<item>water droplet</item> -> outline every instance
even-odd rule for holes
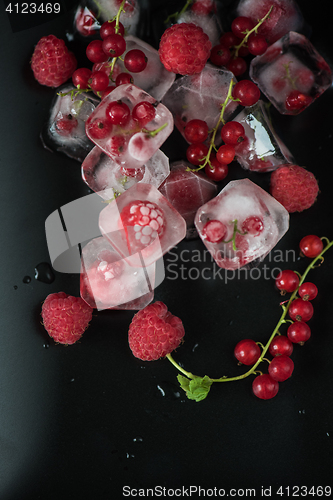
[[[44,345],[43,343],[43,348],[47,349],[51,346],[49,344],[45,343]]]
[[[301,414],[305,414],[305,409],[301,410],[299,410],[300,415]]]
[[[233,323],[233,320],[232,319],[229,323],[230,327]]]
[[[161,393],[162,397],[166,397],[168,399],[173,400],[180,399],[181,395],[181,393],[176,385],[168,382],[163,382],[163,387],[160,386],[162,385],[157,385],[157,387]]]
[[[23,283],[28,284],[31,282],[31,277],[29,276],[25,276],[23,279]]]
[[[133,442],[142,442],[143,440],[143,438],[141,437],[137,437],[133,439]]]
[[[50,265],[46,262],[42,262],[35,267],[35,279],[42,282],[47,284],[51,284],[54,280],[55,276]]]
[[[329,437],[330,435],[327,431],[326,435]]]
[[[126,454],[126,458],[135,458],[135,455],[127,453]]]
[[[164,398],[165,394],[165,393],[163,389],[158,385],[157,386],[158,390],[159,390]]]
[[[196,348],[197,348],[199,344],[197,343],[193,346],[192,351],[193,352],[194,352]]]
[[[15,284],[13,288],[16,290],[18,289],[18,286],[16,285]]]

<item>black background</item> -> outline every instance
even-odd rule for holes
[[[79,163],[63,155],[43,149],[39,135],[55,91],[39,85],[34,79],[29,64],[34,46],[42,36],[52,34],[64,39],[71,26],[73,11],[69,3],[68,11],[48,22],[14,32],[3,7],[1,14],[1,182],[1,234],[0,455],[0,499],[5,500],[111,498],[112,494],[122,495],[124,485],[134,489],[161,487],[171,489],[193,486],[209,489],[255,488],[257,497],[261,497],[261,487],[272,487],[272,497],[280,485],[286,498],[289,486],[323,486],[332,484],[332,356],[333,292],[332,288],[333,250],[327,253],[324,264],[311,272],[310,278],[318,285],[320,295],[314,300],[315,314],[311,321],[312,337],[303,347],[295,346],[293,357],[295,368],[292,378],[281,384],[279,394],[270,401],[257,400],[251,392],[252,377],[234,383],[214,384],[207,399],[199,403],[187,399],[177,385],[177,372],[167,360],[145,363],[133,358],[127,343],[127,330],[134,312],[116,311],[96,312],[88,330],[77,344],[68,347],[54,344],[41,325],[41,305],[47,294],[60,291],[79,296],[79,275],[56,273],[52,285],[34,279],[35,267],[42,262],[49,262],[44,225],[49,214],[63,205],[90,193],[81,178]],[[173,356],[193,373],[215,377],[240,374],[244,371],[233,359],[233,347],[242,337],[266,342],[281,315],[280,298],[272,279],[266,279],[261,272],[251,278],[241,275],[227,282],[219,277],[208,279],[188,279],[192,268],[213,267],[212,263],[183,262],[184,274],[176,280],[169,266],[182,250],[188,250],[187,257],[204,250],[200,240],[181,242],[171,256],[165,255],[166,279],[155,291],[155,300],[163,300],[172,312],[184,321],[186,341]],[[291,215],[289,231],[276,247],[283,253],[294,249],[296,259],[277,263],[266,259],[267,275],[276,267],[295,269],[302,273],[309,262],[298,256],[298,242],[308,233],[333,238],[332,217],[332,121],[333,92],[331,88],[306,110],[296,117],[282,116],[273,110],[272,117],[276,129],[300,165],[305,166],[316,175],[320,188],[318,200],[310,210]],[[329,1],[300,5],[305,18],[312,27],[311,42],[333,67]],[[159,31],[157,17],[162,2],[151,1],[153,16],[143,15],[140,36],[159,45],[152,37]],[[230,180],[247,177],[268,190],[270,174],[249,174],[234,163],[226,180],[220,183],[219,190]],[[186,145],[176,130],[162,148],[172,161],[184,158]],[[82,48],[86,41],[77,40],[67,45],[75,51],[81,65],[87,65]]]

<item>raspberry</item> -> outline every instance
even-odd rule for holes
[[[149,305],[140,311],[134,316],[129,328],[129,332],[128,336],[130,348],[134,356],[144,361],[149,361],[156,360],[169,354],[180,345],[182,339],[185,334],[183,325],[181,320],[169,312],[166,305],[162,301],[158,301]]]
[[[296,211],[300,212],[312,206],[316,200],[319,190],[318,184],[315,176],[304,168],[296,165],[291,164],[281,166],[271,174],[270,189],[271,195],[285,207],[287,211],[291,213]]]
[[[55,341],[65,345],[75,343],[82,335],[88,326],[91,319],[93,310],[82,298],[70,296],[63,292],[49,294],[42,305],[42,313],[43,324],[48,333]]]
[[[71,77],[77,66],[77,61],[73,53],[69,51],[62,39],[59,39],[53,35],[49,35],[40,39],[36,46],[31,59],[31,67],[34,74],[35,78],[41,85],[45,85],[51,87],[57,87],[66,82]]]
[[[184,75],[190,75],[200,73],[203,69],[210,55],[211,43],[208,37],[201,28],[192,23],[175,24],[165,30],[161,38],[159,49],[160,60],[168,71]]]

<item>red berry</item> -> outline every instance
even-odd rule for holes
[[[249,366],[255,364],[258,360],[261,354],[261,350],[257,343],[250,339],[244,339],[237,343],[234,350],[234,354],[239,363]]]
[[[241,57],[235,57],[237,58],[232,58],[229,62],[227,66],[227,69],[233,73],[236,77],[241,75],[244,74],[247,68],[247,64],[245,60]]]
[[[249,37],[247,43],[248,49],[251,54],[257,56],[257,55],[261,55],[267,50],[268,44],[264,36],[260,34],[252,33]]]
[[[128,106],[120,100],[116,101],[113,101],[108,104],[105,111],[105,115],[108,121],[114,125],[125,126],[128,122],[130,118],[130,110]]]
[[[258,87],[255,83],[250,80],[242,80],[236,84],[232,90],[232,95],[235,99],[239,99],[240,104],[243,106],[251,106],[255,104],[259,100],[260,96],[260,91]]]
[[[115,82],[117,87],[118,86],[124,84],[129,84],[134,82],[133,78],[130,73],[124,72],[117,75]]]
[[[156,109],[154,105],[146,101],[142,101],[135,105],[132,111],[132,116],[133,120],[137,122],[140,126],[141,127],[143,127],[148,123],[155,118],[156,113]]]
[[[280,382],[287,380],[292,374],[294,369],[294,364],[290,357],[285,355],[276,356],[270,363],[268,370],[269,374],[273,380]]]
[[[88,89],[89,87],[89,79],[91,78],[92,72],[90,69],[86,68],[80,68],[75,71],[74,72],[72,76],[72,81],[74,85],[78,88],[83,89]]]
[[[300,212],[311,207],[314,203],[317,197],[319,191],[319,187],[315,175],[304,168],[297,165],[289,164],[282,165],[272,172],[270,182],[270,191],[273,197],[277,199],[286,209],[289,213]]]
[[[308,235],[304,237],[301,240],[299,245],[301,253],[305,256],[310,258],[314,258],[318,256],[322,251],[324,246],[322,241],[318,236],[314,235]]]
[[[197,166],[203,163],[204,160],[208,153],[209,149],[205,144],[201,143],[196,143],[194,144],[190,144],[186,151],[186,157],[188,161],[192,164]]]
[[[86,123],[86,130],[87,136],[93,140],[97,139],[95,140],[104,139],[110,135],[112,131],[112,124],[106,121],[107,120],[102,120],[98,118],[92,119],[91,121],[89,117]]]
[[[61,85],[71,78],[77,66],[77,61],[73,53],[68,50],[63,40],[59,39],[53,35],[49,35],[40,39],[35,48],[31,60],[31,66],[35,79],[42,85],[50,87],[57,87]]]
[[[126,48],[126,42],[123,36],[119,34],[112,34],[107,37],[103,40],[102,45],[103,50],[108,56],[109,57],[117,57],[121,56],[124,52]]]
[[[236,145],[244,140],[245,132],[243,125],[240,123],[235,121],[232,121],[228,122],[222,127],[221,132],[221,137],[223,141],[227,144],[232,145]]]
[[[105,90],[100,92],[101,99],[103,99],[105,96],[110,94],[116,87],[114,86],[109,85]]]
[[[253,22],[250,18],[242,16],[238,16],[232,21],[231,28],[232,31],[238,38],[243,39],[247,33],[247,32],[252,30],[255,26]]]
[[[298,295],[304,300],[312,300],[316,297],[318,293],[318,289],[316,285],[314,283],[310,282],[305,282],[299,287],[298,291]]]
[[[129,328],[128,339],[130,348],[134,356],[144,361],[156,360],[169,354],[180,345],[185,333],[182,321],[177,317],[171,314],[164,303],[159,301],[145,307],[145,308],[135,314]]]
[[[158,52],[162,63],[167,70],[176,73],[183,75],[190,75],[200,73],[203,69],[210,55],[211,47],[212,46],[208,36],[200,27],[192,23],[181,23],[179,24],[174,24],[170,27],[166,29],[161,38]]]
[[[288,313],[290,317],[293,321],[301,321],[306,322],[310,320],[312,318],[313,314],[313,307],[311,303],[312,302],[302,300],[301,298],[296,298],[298,299],[293,300],[289,307]]]
[[[300,112],[312,103],[313,99],[308,95],[301,92],[297,90],[293,90],[287,97],[285,102],[286,108],[287,110],[295,113],[296,114]]]
[[[97,63],[104,62],[108,59],[108,55],[103,51],[103,41],[101,40],[92,40],[88,45],[86,49],[86,55],[89,60],[94,63]]]
[[[254,380],[252,384],[252,389],[255,396],[261,399],[267,400],[273,398],[278,393],[279,387],[279,383],[273,379],[271,377],[269,374],[264,374],[257,376]]]
[[[98,30],[99,25],[95,14],[90,10],[86,7],[79,7],[75,15],[75,20],[74,20],[77,31],[83,36],[87,37],[88,36],[93,36]]]
[[[264,229],[264,225],[263,221],[260,217],[256,216],[248,216],[250,217],[246,218],[242,224],[241,228],[242,232],[244,232],[253,236],[259,236],[263,230]]]
[[[111,156],[120,157],[123,152],[125,148],[126,144],[126,140],[124,135],[113,135],[108,141],[106,145],[106,147],[109,152]]]
[[[65,116],[56,121],[55,126],[58,134],[65,137],[70,135],[77,126],[78,125],[78,121],[70,114],[69,114]]]
[[[221,146],[220,146],[216,154],[217,159],[220,163],[229,164],[234,160],[235,152],[235,148],[231,145],[225,144]]]
[[[206,122],[202,120],[198,119],[193,119],[188,122],[185,127],[184,131],[185,139],[190,143],[203,143],[207,139],[209,130]]]
[[[277,335],[272,341],[270,344],[269,348],[269,352],[272,356],[276,356],[283,355],[289,356],[292,354],[293,350],[293,344],[289,338],[287,336],[283,335]]]
[[[115,20],[113,21],[107,21],[102,24],[99,32],[100,36],[103,40],[107,38],[107,37],[111,35],[116,34],[116,22]],[[124,36],[125,32],[124,25],[120,22],[119,21],[118,30],[118,34]]]
[[[227,32],[225,32],[220,38],[220,43],[230,49],[232,47],[239,44],[240,43],[240,39],[231,31]]]
[[[230,60],[231,56],[231,54],[229,48],[220,44],[218,44],[211,49],[210,58],[211,63],[217,66],[227,66]]]
[[[82,335],[87,328],[92,318],[93,309],[80,297],[74,297],[62,292],[47,295],[42,307],[42,313],[43,324],[49,335],[57,342],[70,345],[76,342]]]
[[[212,220],[207,221],[202,230],[202,232],[203,238],[212,243],[217,243],[223,240],[227,232],[227,229],[225,225],[221,221],[212,219]]]
[[[207,176],[208,177],[216,182],[218,182],[224,179],[225,179],[228,174],[229,169],[227,164],[220,163],[217,159],[216,157],[214,158],[210,158],[210,164],[205,165],[205,172]]]
[[[288,269],[280,272],[277,277],[275,281],[275,283],[278,289],[283,293],[290,293],[296,290],[299,284],[299,278],[297,274],[293,271]]]
[[[141,72],[146,68],[148,60],[144,52],[138,49],[133,49],[129,51],[125,54],[124,61],[124,65],[127,70],[132,73],[137,73]]]
[[[306,323],[302,321],[296,321],[288,327],[287,334],[289,340],[293,343],[303,344],[310,338],[311,334],[311,330],[307,323]]]
[[[96,92],[106,90],[110,82],[109,78],[105,72],[103,71],[96,71],[91,74],[91,78],[90,85],[91,89]]]

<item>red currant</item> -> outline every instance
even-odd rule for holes
[[[257,376],[254,380],[252,384],[252,389],[255,396],[261,399],[267,400],[273,398],[278,392],[279,388],[279,384],[276,380],[272,379],[269,374],[264,374]]]
[[[111,101],[106,108],[105,115],[109,122],[115,125],[125,126],[128,122],[130,118],[130,110],[128,106],[120,100],[116,101]]]
[[[297,274],[293,271],[288,269],[280,272],[277,277],[275,281],[275,283],[277,287],[283,294],[288,293],[290,293],[296,290],[299,284],[299,278]]]
[[[96,92],[106,90],[110,82],[109,78],[105,72],[103,71],[96,71],[91,74],[91,78],[90,85],[91,89]]]
[[[88,45],[86,49],[86,55],[89,60],[94,63],[104,62],[108,59],[108,55],[103,51],[103,41],[101,40],[92,40]]]
[[[289,356],[292,354],[293,350],[293,344],[289,338],[287,336],[283,335],[277,335],[272,341],[269,346],[269,352],[272,356],[276,356],[283,355]]]
[[[254,27],[255,26],[253,22],[250,18],[242,16],[240,16],[235,18],[232,22],[231,27],[232,32],[233,32],[238,38],[243,39],[249,30],[250,32]]]
[[[251,54],[257,56],[257,55],[261,55],[267,50],[268,44],[264,36],[260,34],[252,33],[249,37],[247,43],[248,49]]]
[[[212,243],[217,243],[223,240],[227,232],[227,227],[221,221],[212,219],[212,220],[207,221],[202,230],[202,234],[204,238],[208,241]]]
[[[316,297],[318,293],[318,289],[316,285],[314,283],[310,282],[305,282],[299,287],[298,292],[299,296],[304,300],[312,300]]]
[[[227,69],[233,73],[236,77],[241,75],[245,72],[247,68],[247,64],[245,60],[241,57],[235,57],[237,58],[232,58],[229,62],[227,66]]]
[[[103,99],[105,96],[110,94],[116,87],[114,86],[108,86],[105,90],[100,92],[101,99]]]
[[[304,237],[301,240],[299,245],[301,253],[305,256],[310,258],[314,258],[318,256],[322,251],[324,246],[322,241],[318,236],[314,235],[308,235]]]
[[[312,302],[302,300],[301,298],[297,298],[291,302],[288,312],[290,317],[293,321],[302,321],[306,322],[310,320],[312,318],[313,314],[313,307],[311,303]]]
[[[118,86],[124,84],[132,84],[134,80],[130,73],[124,72],[117,75],[115,82],[117,87]]]
[[[121,56],[124,52],[126,48],[126,42],[123,36],[119,34],[113,34],[106,37],[103,41],[102,46],[103,50],[108,56],[109,57],[117,57]]]
[[[232,47],[239,44],[240,43],[240,39],[231,31],[230,31],[223,33],[219,40],[222,45],[230,49]]]
[[[73,73],[72,78],[73,85],[80,89],[88,89],[89,87],[89,79],[91,78],[92,72],[90,69],[86,68],[79,68]]]
[[[207,139],[209,130],[206,122],[202,120],[198,119],[193,119],[188,122],[185,127],[184,132],[185,138],[190,144],[197,143],[203,143]]]
[[[189,144],[191,145],[187,148],[186,155],[187,160],[192,164],[197,166],[201,164],[205,159],[208,153],[209,149],[205,144],[201,143],[196,143],[192,144]]]
[[[55,125],[56,127],[57,133],[61,136],[69,136],[77,126],[78,124],[77,120],[70,114],[64,116],[57,121]]]
[[[287,380],[292,374],[294,369],[294,364],[290,357],[285,355],[276,356],[270,363],[268,370],[269,374],[273,380],[280,382]]]
[[[251,106],[255,104],[259,100],[260,96],[260,91],[258,87],[255,83],[250,80],[244,79],[237,83],[233,88],[232,95],[235,99],[239,99],[240,104],[243,106]]]
[[[107,122],[106,120],[102,120],[98,118],[93,119],[95,120],[90,121],[89,118],[86,124],[86,128],[89,134],[92,138],[97,140],[100,139],[104,139],[110,135],[112,131],[112,124]]]
[[[250,339],[244,339],[237,343],[234,350],[234,354],[239,363],[243,364],[247,366],[255,364],[258,360],[261,354],[261,350],[257,343]]]
[[[308,95],[301,92],[297,90],[293,90],[287,97],[285,103],[287,110],[292,111],[301,111],[304,109],[309,105],[310,105],[313,99]]]
[[[142,101],[135,105],[132,111],[132,116],[133,120],[137,122],[141,127],[143,127],[148,123],[155,118],[156,113],[156,109],[153,104],[150,103],[146,101]]]
[[[102,40],[106,39],[107,37],[111,35],[116,34],[116,22],[115,20],[113,21],[107,21],[105,22],[101,25],[99,33]],[[118,34],[124,36],[125,32],[124,25],[120,22],[119,21],[118,30]]]
[[[311,330],[307,323],[306,323],[302,321],[296,321],[288,327],[287,334],[289,340],[293,343],[303,344],[310,338],[311,334]]]
[[[232,145],[236,145],[244,140],[245,132],[243,125],[240,123],[235,121],[232,121],[228,122],[222,127],[221,132],[221,137],[223,141],[227,144]]]
[[[231,145],[225,144],[221,146],[220,147],[216,153],[216,157],[219,162],[225,164],[229,164],[234,160],[235,152],[235,148]]]
[[[211,49],[210,58],[211,63],[217,66],[225,66],[229,63],[231,56],[231,54],[229,48],[221,44],[218,44]]]
[[[241,228],[242,232],[244,232],[253,236],[259,236],[262,231],[263,231],[264,227],[264,225],[263,221],[260,217],[256,216],[248,216],[250,217],[246,218],[242,224]]]
[[[122,135],[115,135],[110,138],[110,139],[107,144],[107,148],[112,155],[116,156],[120,156],[123,151],[124,151],[125,145],[125,137]]]
[[[124,65],[127,70],[133,73],[138,73],[142,71],[146,68],[148,60],[144,52],[138,49],[133,49],[129,51],[125,54],[124,61]]]
[[[225,179],[228,174],[229,169],[227,164],[220,163],[217,159],[216,157],[214,158],[210,158],[210,164],[205,165],[205,172],[207,176],[208,177],[216,182],[218,182],[224,179]]]

